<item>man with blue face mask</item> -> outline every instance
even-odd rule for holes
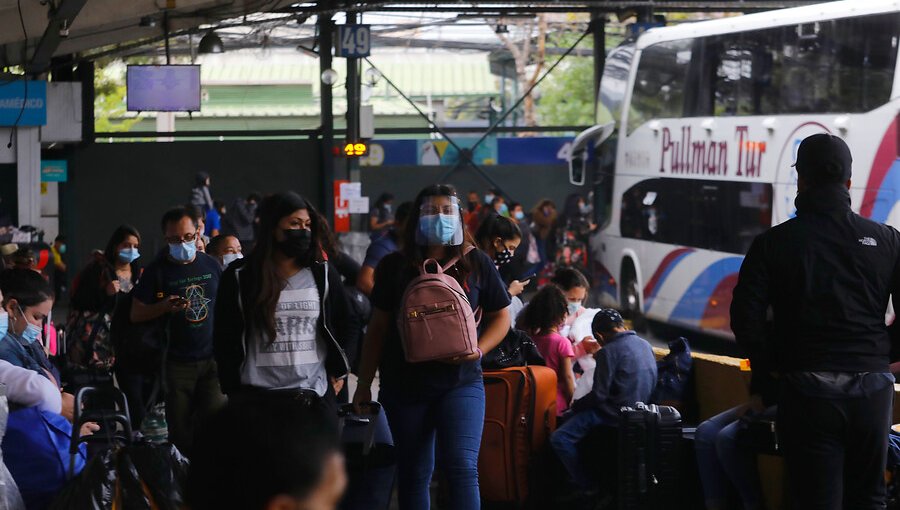
[[[213,316],[218,285],[222,272],[221,266],[217,260],[197,250],[198,220],[192,209],[178,208],[168,211],[162,218],[162,228],[167,247],[145,270],[133,293],[134,298],[131,314],[131,322],[144,322],[162,319],[168,322],[168,345],[165,370],[166,384],[166,414],[169,430],[169,439],[183,452],[189,452],[192,442],[194,422],[220,407],[225,401],[219,386],[216,366],[213,356]]]

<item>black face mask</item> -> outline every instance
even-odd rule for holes
[[[277,249],[287,256],[295,259],[304,258],[308,253],[311,247],[312,235],[311,231],[304,229],[290,229],[282,231],[286,240],[276,243]]]
[[[512,260],[513,256],[513,252],[507,248],[504,251],[496,253],[494,260],[495,265],[500,266],[507,264]]]

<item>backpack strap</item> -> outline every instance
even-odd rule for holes
[[[444,266],[440,268],[442,273],[447,271],[455,265],[460,260],[459,256],[453,258]],[[463,250],[463,256],[466,256],[476,248],[471,244],[466,246]]]

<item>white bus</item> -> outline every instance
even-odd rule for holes
[[[571,181],[592,187],[597,229],[590,242],[594,296],[608,306],[619,306],[634,320],[651,319],[731,338],[729,307],[742,259],[754,237],[795,214],[796,174],[792,167],[799,142],[806,136],[824,131],[844,137],[853,153],[852,208],[864,217],[900,226],[900,160],[898,156],[898,114],[900,110],[900,86],[897,55],[900,36],[900,1],[849,0],[653,29],[609,52],[601,84],[597,125],[577,136],[570,159]]]

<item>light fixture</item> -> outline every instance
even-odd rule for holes
[[[198,46],[198,54],[210,54],[223,53],[225,50],[223,42],[213,30],[209,30],[201,39]]]
[[[158,23],[157,18],[153,16],[145,16],[140,18],[139,27],[152,28],[157,27]]]
[[[377,69],[373,67],[369,67],[364,73],[365,83],[370,86],[374,86],[379,82],[382,77],[381,72]]]
[[[495,28],[495,33],[498,34],[504,34],[509,33],[509,31],[507,25],[498,23]]]
[[[321,73],[321,80],[323,84],[331,86],[337,83],[339,76],[337,72],[333,69],[327,69]]]

